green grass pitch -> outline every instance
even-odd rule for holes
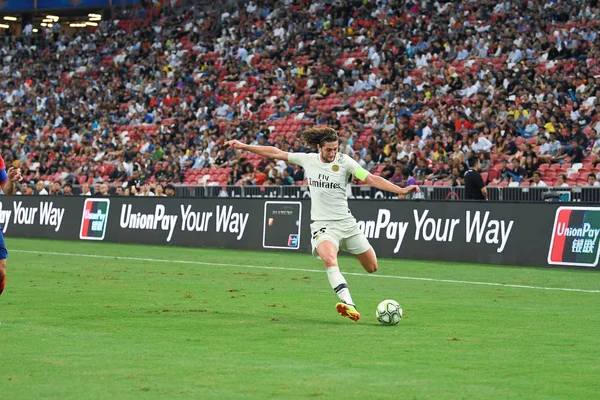
[[[383,259],[378,274],[366,275],[354,259],[342,256],[339,263],[363,318],[357,324],[336,315],[334,307],[337,297],[330,287],[320,262],[306,254],[275,253],[17,239],[9,237],[8,283],[0,302],[0,397],[4,399],[271,399],[595,399],[600,389],[600,274],[592,271],[506,267]],[[404,308],[404,319],[395,327],[380,326],[374,317],[377,303],[387,298],[397,299]],[[526,287],[473,284],[473,282],[521,285]]]

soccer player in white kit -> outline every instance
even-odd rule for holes
[[[339,250],[347,251],[356,257],[367,272],[372,273],[378,269],[376,254],[348,208],[346,187],[351,175],[373,187],[402,195],[419,191],[419,187],[415,185],[401,188],[381,177],[372,175],[349,156],[338,152],[339,142],[337,132],[329,127],[307,129],[303,133],[304,141],[319,150],[315,153],[289,153],[272,146],[255,146],[244,144],[236,140],[224,143],[232,148],[254,153],[270,159],[280,159],[303,167],[307,178],[311,197],[311,242],[313,255],[324,261],[329,282],[341,301],[336,306],[337,313],[356,322],[360,319],[360,315],[353,301],[346,281],[339,269],[337,255]]]

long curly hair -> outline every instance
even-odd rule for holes
[[[312,147],[322,146],[326,142],[337,142],[339,138],[336,130],[330,127],[316,127],[307,129],[302,132],[302,137],[306,144]]]

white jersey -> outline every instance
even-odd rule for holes
[[[346,187],[351,175],[353,175],[360,166],[357,162],[345,154],[338,153],[333,162],[328,163],[322,162],[319,153],[289,153],[289,162],[303,167],[308,181],[309,188],[311,195],[311,218],[313,221],[328,220],[341,220],[352,216],[348,207]]]

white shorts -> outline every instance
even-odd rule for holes
[[[355,219],[353,217],[342,220],[322,221],[315,221],[310,224],[311,232],[311,238],[312,252],[313,256],[320,258],[317,252],[317,248],[320,243],[324,241],[329,241],[333,243],[338,250],[342,250],[354,255],[363,253],[369,250],[371,246],[364,234],[360,229]]]

